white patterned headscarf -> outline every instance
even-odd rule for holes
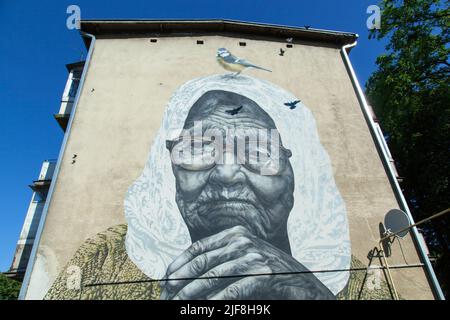
[[[144,274],[153,279],[159,279],[163,277],[169,264],[180,254],[192,244],[187,227],[175,202],[176,187],[171,165],[170,153],[166,148],[165,139],[174,138],[173,133],[181,131],[190,108],[202,95],[211,90],[221,90],[233,92],[245,96],[254,101],[271,116],[275,123],[285,146],[292,151],[291,163],[295,179],[294,202],[287,224],[289,240],[293,257],[312,271],[341,270],[350,268],[351,254],[346,208],[334,180],[330,159],[320,142],[314,118],[310,111],[301,102],[292,110],[283,104],[298,99],[287,91],[266,81],[243,75],[234,78],[223,75],[213,75],[192,80],[181,86],[171,97],[164,114],[162,124],[153,142],[148,160],[141,175],[129,188],[125,200],[125,215],[128,225],[126,241],[126,249],[130,258]],[[346,286],[349,276],[349,271],[315,273],[316,277],[320,280],[336,295]]]

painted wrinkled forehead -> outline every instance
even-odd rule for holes
[[[204,93],[193,105],[188,114],[184,124],[184,129],[189,129],[194,126],[194,122],[201,121],[211,124],[216,124],[217,127],[253,128],[262,129],[277,129],[273,119],[254,101],[242,95],[232,92],[220,90],[214,90]]]

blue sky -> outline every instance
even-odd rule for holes
[[[0,28],[1,32],[0,53],[0,166],[3,170],[0,188],[0,271],[6,271],[10,266],[17,241],[32,193],[28,186],[38,176],[42,160],[57,158],[63,134],[52,115],[58,111],[67,75],[65,64],[78,61],[86,52],[78,32],[66,29],[66,8],[73,3],[81,7],[81,19],[148,19],[219,18],[299,26],[310,25],[315,28],[354,32],[360,35],[359,43],[350,56],[362,85],[374,70],[376,57],[383,52],[383,44],[375,40],[368,40],[366,21],[369,16],[365,11],[370,4],[377,4],[378,0],[320,0],[310,1],[292,0],[276,1],[270,0],[248,1],[244,0],[208,1],[185,0],[147,1],[130,0],[124,1],[48,1],[0,0]]]

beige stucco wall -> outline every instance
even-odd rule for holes
[[[272,69],[272,73],[253,70],[245,71],[250,75],[265,79],[293,93],[312,111],[316,120],[321,142],[330,156],[337,185],[346,203],[351,235],[352,251],[362,262],[367,263],[367,254],[376,244],[379,236],[378,225],[387,211],[398,206],[363,115],[338,48],[295,44],[293,49],[287,49],[283,43],[215,36],[159,38],[157,43],[151,43],[148,38],[118,39],[97,39],[95,48],[74,120],[48,212],[35,265],[26,298],[42,298],[61,269],[85,239],[114,225],[124,223],[123,202],[126,190],[142,171],[154,136],[160,125],[165,106],[174,90],[187,81],[195,78],[224,72],[215,61],[215,51],[220,47],[226,47],[238,56],[246,57],[254,63]],[[395,270],[394,279],[402,298],[431,299],[432,295],[422,268]],[[401,242],[408,263],[418,263],[419,259],[409,236]],[[394,256],[389,263],[405,264],[399,247],[394,247]],[[278,56],[280,46],[287,50],[284,56]],[[204,39],[204,45],[196,45],[196,39]],[[247,41],[247,47],[238,46],[241,40]],[[77,155],[76,162],[72,164],[73,154]]]

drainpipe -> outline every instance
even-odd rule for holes
[[[74,102],[62,144],[54,171],[53,177],[51,183],[37,231],[35,239],[27,266],[19,296],[19,300],[25,299],[34,265],[36,258],[40,240],[47,216],[48,210],[56,183],[68,139],[70,134],[71,128],[85,80],[94,48],[96,39],[94,35],[80,31],[81,36],[91,38],[91,41],[86,59],[79,85]]]
[[[341,53],[350,76],[360,104],[363,113],[369,126],[370,130],[380,154],[395,194],[402,210],[406,212],[412,224],[414,224],[414,220],[412,216],[407,203],[404,197],[389,160],[387,153],[382,146],[383,144],[380,137],[376,134],[374,121],[372,117],[365,97],[355,73],[348,55],[348,51],[357,45],[357,40],[354,43],[345,45],[341,48]],[[432,285],[434,295],[436,299],[445,300],[444,296],[423,244],[419,237],[418,231],[416,227],[412,227],[412,235],[416,248],[419,251],[421,259],[424,264],[427,276]]]

